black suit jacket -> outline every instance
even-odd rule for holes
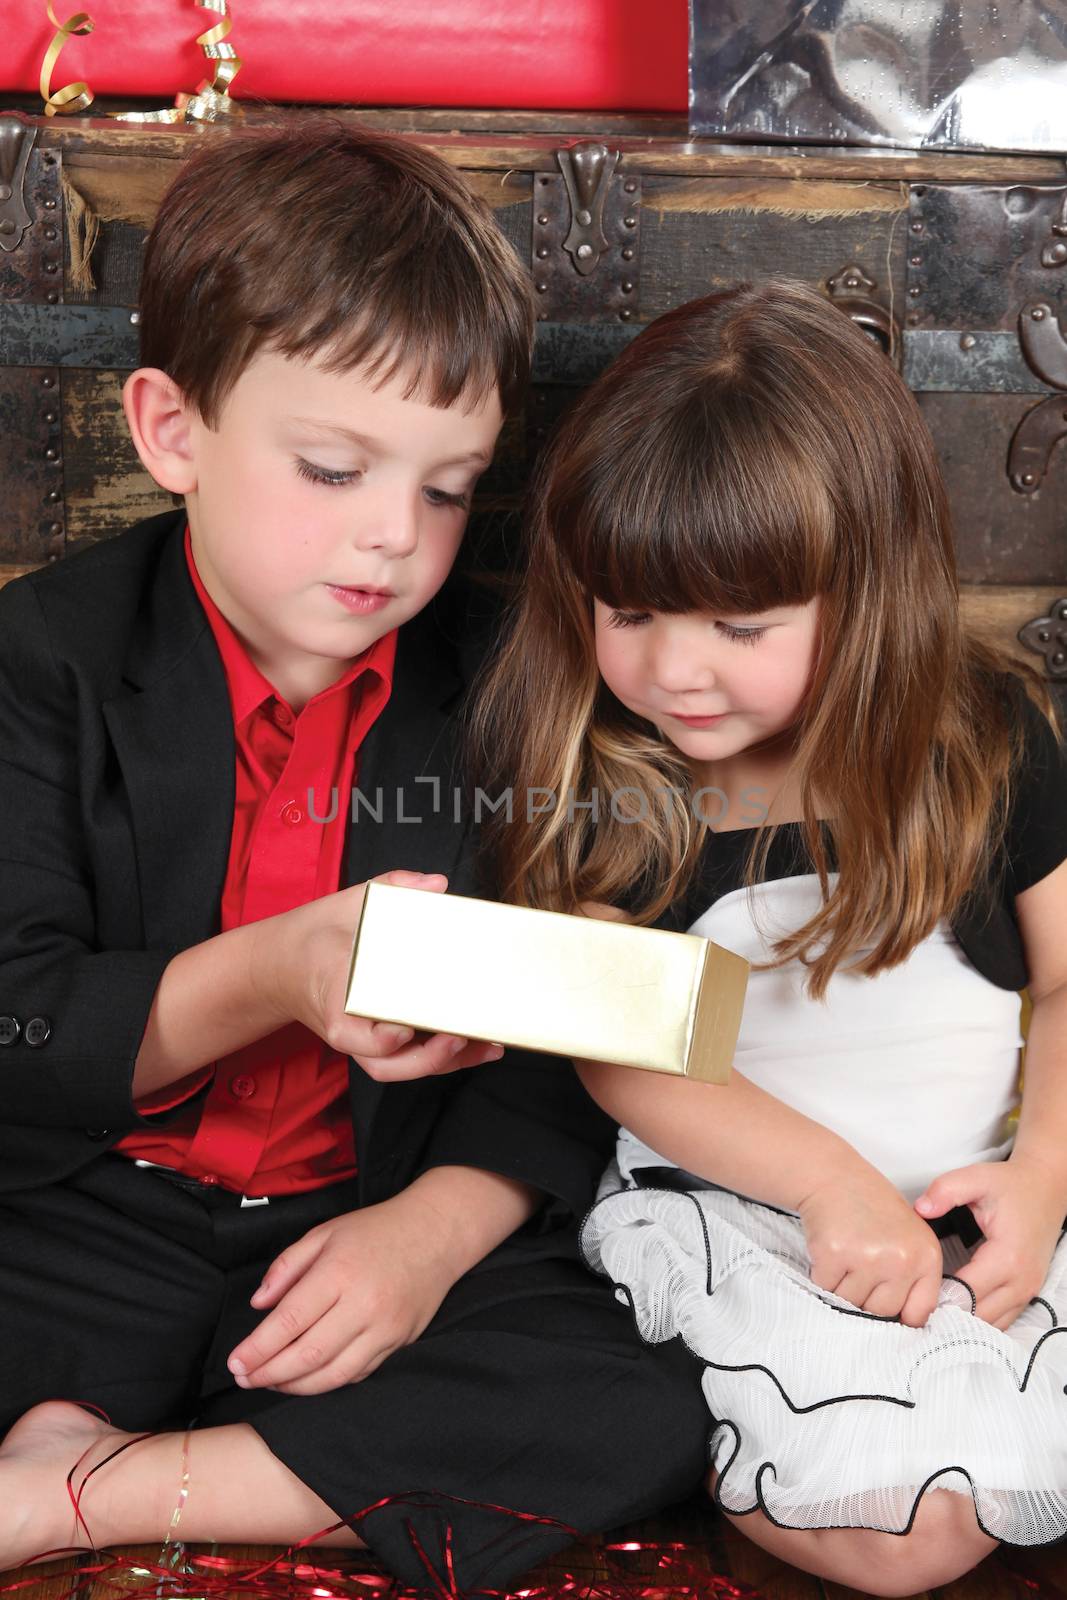
[[[167,1119],[140,1117],[131,1099],[131,1073],[162,970],[177,952],[216,935],[233,819],[235,768],[234,733],[226,680],[212,631],[190,580],[183,553],[184,511],[157,517],[0,589],[0,1015],[18,1019],[18,1037],[0,1047],[0,1191],[46,1184],[81,1168],[128,1131]],[[536,1185],[556,1200],[545,1216],[583,1210],[612,1145],[613,1126],[586,1095],[568,1061],[509,1051],[500,1062],[443,1077],[382,1086],[350,1060],[350,1086],[362,1204],[384,1200],[430,1166],[456,1164],[485,1168]],[[394,868],[445,872],[455,893],[484,895],[468,805],[455,817],[456,715],[467,676],[464,634],[446,594],[400,630],[392,697],[360,749],[358,787],[370,799],[382,788],[382,822],[364,812],[349,825],[342,887]],[[431,785],[412,782],[418,776],[441,778],[440,806]],[[397,822],[396,789],[403,789],[402,815],[418,821]]]

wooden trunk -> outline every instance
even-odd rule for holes
[[[1021,656],[1042,666],[1067,712],[1067,537],[1063,524],[1067,451],[1053,448],[1067,428],[1067,348],[1055,320],[1067,278],[1067,185],[1061,162],[1045,157],[960,156],[687,144],[667,119],[476,113],[335,113],[394,129],[439,151],[486,198],[537,287],[540,310],[534,384],[525,417],[505,434],[496,464],[481,483],[471,546],[506,562],[532,458],[568,401],[642,325],[672,306],[739,278],[789,272],[848,302],[853,315],[888,345],[921,404],[940,451],[954,510],[963,608],[970,624],[991,628]],[[126,434],[119,401],[123,376],[137,361],[136,309],[141,245],[163,189],[188,151],[230,136],[230,126],[140,127],[97,118],[60,121],[0,110],[0,142],[17,177],[13,197],[0,205],[0,225],[23,194],[29,226],[0,238],[0,445],[0,580],[111,534],[172,501],[141,469]],[[585,230],[576,220],[581,182],[594,219]],[[244,123],[300,115],[247,112]]]

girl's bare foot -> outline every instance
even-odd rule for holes
[[[0,1446],[0,1571],[27,1564],[49,1552],[57,1552],[48,1559],[59,1559],[62,1551],[92,1549],[91,1543],[76,1517],[67,1486],[68,1473],[81,1460],[71,1485],[76,1493],[86,1473],[131,1435],[125,1434],[71,1402],[50,1400],[31,1409],[10,1430]],[[94,1526],[92,1513],[93,1483],[89,1484],[83,1497],[83,1513],[93,1536],[102,1544],[106,1535]]]

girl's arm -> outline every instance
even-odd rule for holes
[[[1041,1165],[1062,1217],[1067,1215],[1067,939],[1067,859],[1056,870],[1015,898],[1016,912],[1023,941],[1029,978],[1028,987],[1033,1008],[1027,1037],[1024,1092],[1012,1161]]]
[[[871,1174],[883,1184],[886,1180],[843,1139],[755,1086],[734,1070],[727,1085],[714,1085],[591,1060],[574,1063],[587,1092],[612,1118],[680,1168],[752,1198],[796,1212],[820,1185]],[[591,901],[582,903],[581,912],[596,920],[632,923],[634,918],[618,907]]]
[[[727,1085],[710,1085],[637,1069],[584,1061],[576,1064],[587,1090],[611,1115],[666,1158],[690,1172],[764,1203],[797,1212],[803,1226],[812,1282],[876,1316],[897,1317],[910,1326],[922,1326],[937,1303],[942,1277],[942,1250],[930,1227],[918,1217],[894,1186],[843,1139],[759,1089],[735,1071]]]
[[[846,1140],[762,1090],[734,1070],[727,1085],[713,1085],[653,1072],[584,1060],[575,1064],[588,1093],[618,1122],[675,1165],[724,1187],[782,1209],[799,1211],[820,1187],[873,1177],[881,1183],[888,1183]]]
[[[933,1218],[958,1205],[969,1205],[986,1240],[958,1276],[973,1289],[978,1315],[1002,1329],[1009,1326],[1041,1288],[1067,1212],[1067,947],[1062,936],[1067,923],[1067,861],[1016,897],[1015,906],[1025,952],[1033,1010],[1028,1034],[1020,1121],[1012,1154],[1006,1162],[980,1163],[941,1175],[915,1203],[920,1215]]]

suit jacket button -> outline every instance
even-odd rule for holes
[[[50,1020],[42,1016],[36,1016],[27,1021],[24,1032],[25,1043],[32,1048],[43,1046],[48,1040],[51,1034],[51,1025]]]
[[[103,1129],[89,1129],[85,1130],[88,1138],[94,1141],[99,1142],[109,1137],[111,1130],[105,1128]]]
[[[8,1046],[16,1043],[21,1031],[20,1021],[12,1014],[0,1015],[0,1046]]]

